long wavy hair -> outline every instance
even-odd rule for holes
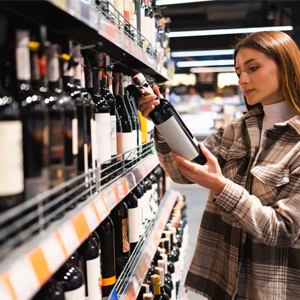
[[[235,46],[234,55],[234,61],[236,64],[236,57],[239,51],[243,48],[249,48],[257,50],[263,53],[274,61],[278,65],[280,76],[280,88],[281,86],[285,98],[294,108],[300,115],[300,52],[297,45],[290,36],[282,32],[274,31],[269,32],[261,32],[253,33],[240,40]]]

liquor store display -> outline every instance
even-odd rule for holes
[[[180,276],[179,257],[185,223],[185,199],[178,192],[166,190],[166,175],[159,164],[153,141],[153,123],[143,117],[137,109],[136,101],[129,92],[133,82],[132,75],[143,71],[154,82],[165,81],[170,67],[167,33],[167,23],[153,1],[118,0],[114,1],[47,0],[43,1],[0,2],[0,23],[2,30],[0,37],[0,267],[0,300],[36,300],[127,299],[144,298],[181,299],[179,286]],[[60,27],[62,17],[66,23],[66,27]],[[120,61],[115,59],[125,52],[125,56]]]

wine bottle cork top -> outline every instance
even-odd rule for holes
[[[150,276],[152,284],[154,284],[155,285],[160,283],[161,281],[161,279],[159,275],[155,274]]]
[[[145,78],[143,74],[141,73],[136,74],[134,77],[133,75],[133,80],[136,85],[140,86],[145,82]]]
[[[153,300],[153,294],[151,293],[144,293],[143,295],[143,299],[146,300]]]

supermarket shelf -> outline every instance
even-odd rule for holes
[[[123,72],[129,75],[133,75],[138,72],[142,72],[154,78],[158,83],[168,81],[168,72],[153,56],[149,54],[109,20],[106,17],[98,8],[94,6],[87,0],[42,0],[40,1],[0,1],[0,8],[3,8],[15,15],[22,15],[22,18],[48,26],[51,31],[58,31],[64,33],[70,38],[84,46],[92,49],[96,51],[106,51],[117,63],[114,69],[119,72]]]
[[[153,258],[157,248],[163,231],[171,213],[175,203],[178,198],[179,193],[173,190],[168,190],[161,202],[161,203],[157,212],[155,220],[149,224],[145,233],[136,247],[125,267],[108,299],[109,300],[129,300],[136,299],[143,283],[145,277],[148,271],[149,266]]]
[[[27,300],[31,298],[80,245],[86,238],[109,214],[112,209],[150,172],[158,165],[158,159],[156,154],[150,154],[134,167],[115,181],[111,183],[106,187],[83,202],[79,204],[72,210],[66,213],[62,219],[54,222],[46,229],[15,250],[0,262],[0,299],[11,300]]]

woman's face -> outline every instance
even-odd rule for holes
[[[260,103],[264,105],[272,104],[283,101],[284,99],[282,91],[280,87],[280,77],[278,68],[275,62],[263,53],[257,50],[249,48],[242,48],[238,53],[236,57],[236,72],[239,78],[239,85],[247,100],[248,104],[253,105]]]

